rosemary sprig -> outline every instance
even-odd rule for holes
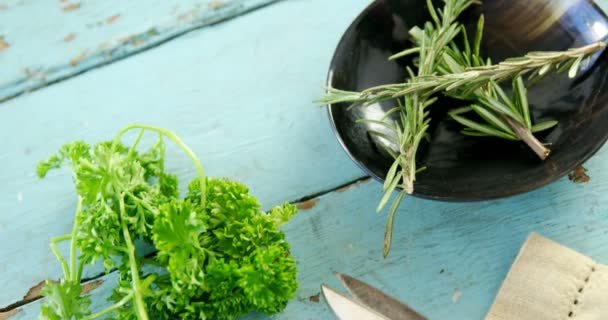
[[[427,131],[430,121],[429,114],[425,109],[434,103],[436,99],[431,97],[432,92],[415,92],[403,96],[403,102],[387,113],[399,112],[399,121],[387,126],[392,132],[392,137],[382,134],[382,138],[386,138],[399,148],[397,153],[387,150],[394,157],[394,161],[387,174],[383,188],[384,195],[378,206],[377,211],[381,212],[390,199],[397,187],[402,188],[400,194],[394,199],[388,214],[383,252],[385,257],[389,254],[390,249],[394,216],[405,194],[413,193],[416,173],[420,170],[416,165],[416,153],[421,140],[428,136]],[[424,29],[420,31],[420,44],[416,51],[419,56],[419,62],[417,73],[408,68],[410,81],[413,85],[422,78],[434,74],[448,44],[452,42],[461,31],[460,24],[455,21],[461,13],[474,4],[479,4],[479,0],[446,0],[442,9],[436,10],[431,0],[427,0],[427,6],[432,20],[424,24]],[[345,103],[344,96],[339,100]]]
[[[339,90],[334,88],[328,88],[327,94],[319,101],[326,104],[345,103],[368,105],[382,101],[398,98],[417,93],[431,93],[444,92],[448,94],[456,89],[460,89],[465,93],[469,93],[491,82],[500,82],[528,74],[529,80],[537,81],[553,70],[559,74],[568,70],[568,77],[574,78],[584,60],[607,46],[606,42],[597,42],[586,46],[562,51],[531,52],[521,57],[509,58],[499,63],[476,67],[466,68],[463,72],[440,75],[436,74],[418,77],[417,81],[410,81],[402,83],[382,85],[370,88],[360,92]]]
[[[478,102],[467,107],[452,110],[448,113],[453,119],[466,127],[461,132],[466,135],[475,136],[491,136],[514,141],[523,141],[543,160],[549,156],[550,150],[533,135],[536,133],[554,127],[559,122],[551,120],[533,125],[531,120],[527,96],[527,91],[522,77],[518,76],[512,82],[513,93],[511,97],[507,96],[500,86],[492,81],[486,88],[477,90],[473,93]],[[463,114],[470,111],[478,114],[486,123],[480,123],[465,117]]]
[[[552,71],[560,74],[567,71],[570,78],[574,78],[584,60],[606,47],[606,42],[598,42],[586,46],[565,51],[531,52],[522,57],[506,59],[498,64],[489,64],[462,68],[463,64],[458,64],[455,60],[443,61],[443,65],[438,68],[439,72],[429,75],[424,75],[403,83],[383,85],[370,88],[360,92],[345,91],[330,88],[327,95],[320,101],[328,104],[341,103],[361,104],[365,106],[387,100],[409,96],[415,94],[429,95],[440,92],[452,97],[464,100],[477,100],[477,107],[467,109],[477,112],[489,123],[493,125],[497,122],[488,120],[484,113],[478,112],[480,108],[499,114],[497,120],[511,129],[507,130],[500,126],[493,126],[495,130],[485,125],[477,124],[457,115],[463,111],[449,113],[455,120],[469,128],[462,133],[480,136],[491,136],[524,141],[543,161],[551,151],[533,136],[533,132],[547,129],[555,125],[555,122],[546,122],[532,126],[529,115],[526,90],[522,80],[514,83],[514,88],[519,88],[512,98],[507,97],[497,84],[507,80],[520,79],[527,74],[529,83],[535,83]],[[481,60],[478,55],[473,55],[468,58]],[[405,56],[403,54],[397,54],[392,58]],[[418,50],[408,50],[408,55]],[[446,65],[453,67],[446,69]]]
[[[507,96],[503,90],[495,81],[491,80],[488,85],[478,88],[468,93],[466,88],[457,88],[449,92],[447,95],[464,100],[472,100],[476,103],[466,108],[460,108],[449,112],[450,116],[455,120],[467,128],[461,132],[466,135],[479,136],[491,136],[511,140],[520,140],[524,142],[544,161],[551,151],[532,134],[556,126],[557,121],[549,121],[532,126],[527,95],[527,90],[521,75],[517,76],[512,83],[513,93],[512,97]],[[490,59],[484,60],[480,55],[481,44],[484,26],[484,18],[482,14],[478,20],[476,34],[473,48],[471,48],[466,29],[462,26],[463,43],[464,51],[453,41],[444,54],[442,62],[438,69],[438,75],[446,75],[460,73],[467,69],[491,66]],[[472,111],[481,117],[486,123],[480,123],[464,117],[463,112]]]

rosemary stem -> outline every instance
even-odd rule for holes
[[[541,160],[545,160],[550,154],[550,150],[541,143],[532,133],[529,129],[518,123],[517,123],[506,116],[502,116],[502,117],[512,130],[513,129],[516,135],[536,153]]]
[[[412,176],[410,168],[415,161],[412,157],[411,147],[407,152],[402,152],[403,163],[402,166],[403,191],[407,194],[413,194],[414,190],[414,176]]]

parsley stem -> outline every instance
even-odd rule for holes
[[[135,151],[136,148],[140,141],[143,136],[145,129],[141,129],[140,132],[137,137],[135,141],[131,147],[127,155],[128,158],[130,158]]]
[[[197,171],[200,180],[201,196],[201,207],[204,208],[206,207],[206,177],[202,166],[200,161],[194,152],[173,132],[169,130],[149,125],[141,124],[132,124],[122,129],[117,135],[114,140],[114,145],[118,144],[121,137],[123,135],[128,131],[134,129],[150,130],[161,134],[169,138],[183,150],[192,160]]]
[[[141,292],[141,287],[139,275],[139,270],[137,265],[134,246],[129,231],[125,222],[126,214],[124,199],[124,193],[122,193],[119,198],[119,203],[121,214],[121,222],[123,234],[127,248],[127,252],[129,259],[130,270],[133,281],[132,286],[134,298],[134,305],[139,320],[148,320],[148,316],[146,311]]]
[[[124,297],[120,301],[109,307],[101,311],[89,316],[84,318],[83,320],[89,320],[96,319],[109,313],[121,307],[134,297],[132,292],[131,292]]]
[[[85,262],[81,261],[80,260],[78,268],[77,279],[82,279],[82,275],[84,264],[84,263]]]
[[[79,223],[78,214],[80,213],[82,206],[82,197],[79,196],[78,199],[76,211],[73,228],[71,236],[70,253],[70,266],[71,280],[74,282],[80,282],[79,274],[82,272],[76,272],[76,262],[75,264],[76,256],[76,239],[78,228],[78,221]]]
[[[62,267],[64,275],[64,278],[68,279],[70,276],[68,265],[64,257],[62,256],[57,247],[57,243],[71,239],[72,235],[70,234],[52,238],[51,241],[50,245],[51,249],[60,263]]]

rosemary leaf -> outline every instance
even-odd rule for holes
[[[427,7],[432,19],[438,27],[441,25],[441,22],[439,18],[432,2],[432,0],[427,0],[426,3]]]
[[[585,56],[579,56],[573,63],[569,70],[568,77],[570,78],[574,78],[576,75],[578,71],[580,65],[584,57]]]
[[[520,123],[524,121],[521,115],[520,115],[510,108],[504,104],[497,100],[488,96],[480,97],[479,102],[482,105],[491,109],[500,114],[503,114],[507,116]]]
[[[469,128],[466,128],[461,131],[461,134],[469,136],[482,137],[493,137],[493,135],[488,134],[476,131],[473,130]]]
[[[532,126],[531,130],[533,133],[543,131],[551,128],[557,125],[558,123],[558,121],[551,120],[553,121],[548,121],[537,124],[533,126]]]
[[[395,140],[395,137],[392,137],[388,135],[387,134],[376,130],[368,129],[368,132],[373,135],[386,140],[390,142],[391,143],[396,144],[399,142]]]
[[[549,63],[545,65],[538,71],[538,75],[542,76],[546,74],[553,66],[553,64]]]
[[[388,187],[389,188],[383,188],[384,195],[383,196],[377,208],[377,212],[378,212],[382,211],[385,206],[390,199],[391,196],[393,192],[396,188],[400,180],[400,178],[399,177],[395,177],[391,182]]]
[[[415,47],[413,48],[407,49],[400,52],[389,57],[389,60],[394,60],[413,54],[421,52],[419,47]]]
[[[515,134],[507,124],[494,114],[486,109],[481,107],[477,105],[472,105],[471,108],[473,110],[485,120],[497,128],[501,129],[504,132],[509,134],[513,136],[515,136]]]
[[[475,38],[474,47],[474,53],[473,51],[474,56],[478,58],[479,60],[480,55],[482,36],[483,38],[483,33],[485,21],[484,15],[482,14],[479,19],[477,25],[477,30]]]
[[[388,171],[386,177],[383,187],[383,192],[387,190],[390,186],[391,182],[392,183],[396,176],[399,165],[400,160],[398,157],[391,166]]]
[[[463,37],[464,49],[464,57],[468,59],[467,60],[465,65],[472,65],[472,61],[469,61],[468,58],[473,57],[473,53],[469,42],[468,34],[464,25],[461,25],[461,33]]]
[[[501,99],[506,105],[510,109],[514,112],[521,112],[513,102],[510,97],[508,97],[502,88],[496,82],[492,81],[489,83]]]
[[[463,125],[468,127],[474,130],[485,134],[502,138],[510,140],[519,140],[515,136],[502,132],[491,127],[483,124],[481,124],[455,114],[449,114],[452,118]]]
[[[520,111],[523,116],[525,124],[528,129],[532,129],[532,124],[529,110],[527,89],[524,84],[522,77],[518,77],[513,80],[512,88],[513,86],[514,93],[516,97],[516,103]]]
[[[392,131],[394,131],[396,130],[395,126],[392,125],[384,121],[372,119],[358,119],[357,118],[356,123],[369,123],[379,125],[387,128],[388,129]]]
[[[466,107],[462,107],[450,110],[449,114],[453,114],[457,115],[469,112],[473,110],[471,107],[472,106],[464,106]]]
[[[383,255],[385,259],[390,252],[390,249],[392,241],[392,233],[395,215],[405,194],[404,192],[400,192],[396,199],[394,201],[390,209],[387,220],[385,234],[383,250]]]

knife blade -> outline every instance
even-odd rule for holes
[[[365,283],[350,276],[336,272],[335,274],[349,292],[358,302],[371,308],[385,317],[389,319],[418,320],[427,320],[427,318],[408,306],[400,302],[396,299],[373,287]]]
[[[364,305],[352,300],[334,289],[324,284],[321,287],[324,298],[338,319],[345,320],[391,320]]]

